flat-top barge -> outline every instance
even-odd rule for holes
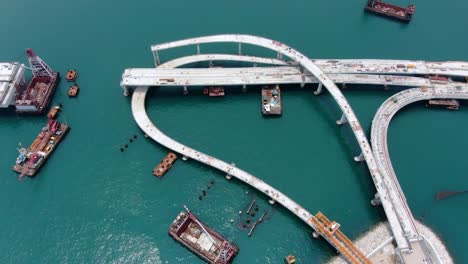
[[[176,161],[177,157],[177,155],[173,152],[170,151],[163,159],[153,170],[153,175],[154,175],[159,178],[162,178],[165,174],[172,166],[175,161]]]
[[[25,113],[42,114],[46,110],[53,95],[57,84],[59,80],[59,73],[55,72],[30,49],[29,48],[25,50],[32,70],[33,76],[30,83],[24,91],[19,91],[16,98],[15,106],[18,113]]]
[[[233,259],[239,250],[238,246],[229,241],[207,226],[199,221],[196,217],[188,208],[184,206],[186,210],[181,212],[176,218],[170,226],[169,231],[169,235],[173,237],[177,241],[211,264],[224,264],[231,263]]]
[[[50,118],[46,126],[44,126],[39,134],[28,149],[22,148],[18,149],[19,155],[13,168],[16,172],[20,173],[20,180],[26,175],[33,177],[64,137],[69,130],[69,126],[58,121]]]
[[[270,86],[263,87],[261,92],[262,98],[262,111],[263,115],[282,115],[282,111],[281,94],[280,89],[278,84],[274,88]]]
[[[458,110],[460,106],[460,102],[454,99],[431,99],[433,100],[429,100],[426,106],[434,106],[445,107],[446,109],[453,110]]]
[[[406,8],[386,3],[380,0],[368,0],[365,7],[365,11],[379,15],[402,21],[407,23],[411,21],[412,18],[415,11],[415,5],[408,5]]]

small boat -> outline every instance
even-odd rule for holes
[[[77,77],[77,71],[75,70],[68,70],[66,76],[66,80],[69,81],[74,81]]]
[[[60,110],[61,109],[60,106],[56,106],[52,107],[48,114],[48,117],[52,119],[55,118],[55,117]]]
[[[169,231],[169,235],[210,264],[226,264],[231,263],[233,259],[239,250],[238,246],[229,241],[206,225],[198,220],[196,216],[186,207],[184,206],[186,210],[179,213],[179,214],[170,226]]]
[[[294,264],[296,260],[295,258],[296,257],[292,255],[288,255],[285,259],[287,264]]]

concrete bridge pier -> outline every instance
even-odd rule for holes
[[[242,87],[242,92],[247,92],[247,86],[244,84]]]
[[[188,88],[189,87],[185,86],[183,88],[183,94],[186,95],[188,94]]]
[[[320,95],[322,93],[322,89],[323,85],[321,82],[319,82],[317,90],[315,91],[314,92],[315,95]]]
[[[345,114],[343,113],[340,119],[336,121],[337,126],[338,125],[342,125],[348,122],[348,121]]]
[[[361,151],[360,155],[354,157],[354,160],[357,162],[361,162],[365,160],[365,158],[362,152]]]
[[[121,88],[122,88],[124,92],[123,91],[124,96],[128,96],[129,94],[129,90],[127,86],[122,84],[121,83]]]
[[[374,206],[377,206],[381,204],[381,201],[380,196],[377,192],[374,196],[375,197],[371,200],[371,204]]]

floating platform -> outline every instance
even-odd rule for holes
[[[282,115],[282,114],[281,92],[278,84],[274,88],[270,86],[263,87],[261,93],[262,97],[262,101],[261,108],[263,115]]]
[[[68,70],[66,76],[66,80],[69,81],[75,81],[77,77],[77,71],[73,69],[74,70]]]
[[[31,81],[28,86],[24,92],[20,92],[17,97],[15,102],[16,112],[20,113],[24,113],[41,114],[46,110],[55,91],[56,86],[59,80],[59,72],[53,72],[52,77],[42,76],[44,77],[33,77]]]
[[[153,175],[154,175],[159,178],[162,178],[165,174],[172,166],[175,161],[176,161],[177,157],[177,155],[173,152],[169,152],[165,157],[153,170]]]
[[[407,23],[410,22],[415,11],[415,5],[408,5],[406,8],[386,3],[380,0],[368,0],[365,7],[365,11],[397,20]]]
[[[427,104],[426,103],[426,107],[430,106],[434,106],[445,107],[446,109],[453,110],[458,110],[460,106],[460,104],[458,100],[452,99],[432,99],[434,100],[429,100]]]
[[[231,263],[233,259],[239,250],[238,246],[229,241],[197,219],[197,217],[186,208],[186,211],[182,211],[176,218],[170,226],[169,231],[169,235],[210,264],[224,264]]]
[[[34,176],[64,137],[69,130],[69,126],[58,121],[57,120],[49,119],[47,125],[43,127],[40,133],[32,143],[28,149],[22,148],[19,149],[19,155],[13,168],[16,172],[20,173],[20,178],[26,175],[30,176]]]
[[[69,87],[68,94],[69,97],[76,97],[78,94],[79,90],[79,86],[76,84],[74,85]]]

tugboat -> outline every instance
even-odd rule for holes
[[[415,11],[415,5],[408,5],[406,8],[386,3],[380,0],[368,0],[365,7],[365,11],[394,19],[407,23],[410,22]]]
[[[226,264],[231,263],[233,259],[239,250],[238,246],[229,241],[207,226],[199,221],[195,215],[185,206],[184,207],[186,211],[182,211],[176,218],[170,226],[169,231],[169,235],[210,264]]]

